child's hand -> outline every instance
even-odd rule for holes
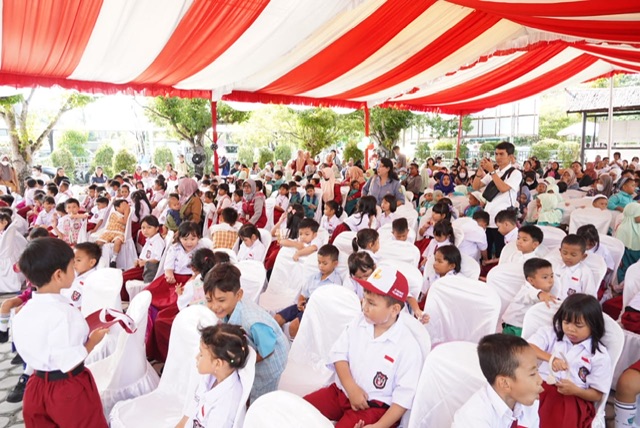
[[[176,284],[175,289],[176,294],[179,296],[181,296],[183,294],[184,290],[183,285],[181,284]]]
[[[423,324],[427,324],[429,322],[430,318],[431,317],[427,314],[426,314],[420,310],[419,310],[414,313],[415,318]]]
[[[89,336],[89,341],[93,343],[94,345],[100,343],[104,337],[109,331],[109,328],[100,328],[91,332]]]
[[[569,369],[567,362],[564,359],[560,358],[553,358],[552,363],[552,368],[554,372],[564,371]]]
[[[541,291],[538,295],[538,297],[541,302],[545,302],[546,306],[550,308],[552,303],[556,303],[559,299],[553,295],[547,292],[543,291]]]
[[[304,311],[307,302],[306,299],[302,301],[300,301],[298,302],[297,307],[299,311]]]
[[[295,252],[297,253],[294,253],[293,257],[292,257],[294,261],[299,261],[300,256],[298,251]]]
[[[165,273],[165,279],[166,279],[168,283],[172,284],[176,282],[174,275],[171,273]]]
[[[365,410],[369,408],[368,401],[368,396],[366,392],[356,384],[354,383],[352,387],[346,391],[351,405],[352,410],[356,411],[361,410]]]
[[[567,379],[561,379],[556,382],[556,386],[559,393],[563,395],[576,395],[576,392],[579,392],[579,387],[577,387],[571,380]]]

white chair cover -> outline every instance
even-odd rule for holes
[[[26,239],[18,233],[16,226],[12,223],[2,235],[0,238],[0,293],[14,293],[20,291],[24,278],[24,274],[15,272],[13,268],[20,256],[24,251],[27,245]]]
[[[234,421],[233,428],[241,428],[244,426],[244,422],[247,410],[245,403],[249,400],[249,396],[254,383],[255,373],[255,367],[257,355],[255,350],[249,346],[249,355],[245,367],[239,370],[238,371],[243,390],[237,412]]]
[[[265,207],[267,219],[267,222],[265,226],[266,229],[269,230],[274,227],[274,208],[276,203],[275,199],[275,195],[274,197],[267,198],[265,201]]]
[[[132,268],[135,261],[138,257],[134,240],[131,233],[131,224],[133,211],[131,211],[127,220],[124,234],[125,240],[116,259],[116,265],[119,269],[126,270]],[[108,267],[111,256],[113,253],[114,243],[107,243],[102,246],[102,256],[99,265]],[[97,240],[98,234],[94,233],[93,235]],[[108,219],[106,215],[104,222],[106,223]]]
[[[481,270],[480,266],[476,260],[469,256],[465,254],[461,254],[461,270],[459,275],[469,279],[478,280]],[[427,261],[425,265],[424,271],[424,275],[423,279],[434,275],[434,257],[430,257]]]
[[[585,264],[591,271],[596,284],[596,291],[600,286],[601,282],[603,281],[605,276],[607,272],[607,266],[602,256],[595,254],[588,254],[584,262]]]
[[[340,285],[325,285],[316,290],[308,303],[297,335],[289,352],[287,365],[280,379],[278,389],[291,392],[299,396],[303,396],[330,384],[335,373],[327,367],[329,353],[333,345],[345,328],[361,312],[359,299],[352,291]]]
[[[526,280],[523,271],[523,266],[516,264],[509,264],[505,263],[497,266],[490,270],[487,276],[487,284],[495,290],[500,298],[501,302],[500,316],[499,321],[501,323],[502,316],[510,303],[524,284]]]
[[[253,302],[257,303],[260,294],[265,284],[266,278],[266,270],[261,262],[253,260],[247,260],[236,263],[236,267],[241,271],[241,276],[240,280],[242,289],[244,294],[244,298]]]
[[[590,207],[576,209],[571,213],[569,225],[569,233],[574,234],[580,226],[591,224],[594,225],[600,234],[606,235],[610,226],[612,218],[611,212],[607,210],[602,210],[589,206]]]
[[[153,215],[157,218],[159,218],[167,206],[168,204],[168,198],[164,198],[160,200],[156,206],[152,211],[152,215]]]
[[[415,232],[417,227],[418,221],[418,214],[411,202],[398,206],[395,214],[395,218],[406,218],[407,220],[409,229]]]
[[[143,428],[174,427],[181,418],[185,399],[193,395],[196,384],[193,380],[198,376],[194,359],[198,352],[200,340],[199,327],[213,325],[218,322],[212,311],[201,305],[193,305],[179,312],[174,321],[170,337],[168,356],[158,388],[148,394],[128,400],[117,403],[110,414],[110,427],[115,428],[125,428],[132,427]]]
[[[322,208],[322,191],[319,187],[315,189],[315,194],[317,198],[318,204],[313,219],[320,224],[323,213]]]
[[[559,249],[562,241],[567,234],[563,231],[561,229],[549,226],[538,226],[543,232],[544,237],[543,242],[546,248],[551,252],[553,252]]]
[[[293,260],[293,256],[296,251],[293,247],[282,247],[277,256],[267,290],[259,297],[259,305],[269,312],[273,314],[286,307],[294,303],[300,291],[303,284],[303,271],[304,259],[311,256],[302,257],[298,262]]]
[[[640,335],[630,331],[626,330],[623,331],[625,339],[622,353],[614,372],[614,386],[618,379],[622,372],[637,361],[640,355]],[[628,268],[625,274],[623,294],[622,293],[623,301],[622,305],[623,311],[628,306],[632,298],[640,292],[640,262],[637,262]]]
[[[455,413],[477,390],[487,384],[480,368],[477,353],[477,344],[469,342],[449,342],[441,345],[433,349],[427,357],[421,374],[408,423],[408,428],[450,427]]]
[[[244,428],[299,428],[303,426],[306,428],[332,428],[335,426],[326,418],[313,406],[302,398],[294,394],[284,391],[275,391],[264,395],[257,399],[251,406],[247,412],[244,423]]]
[[[559,306],[553,306],[548,309],[544,303],[538,303],[528,310],[525,315],[523,327],[522,337],[526,339],[531,337],[540,327],[551,325],[553,317]],[[605,323],[605,334],[602,341],[609,354],[613,369],[617,364],[622,352],[625,338],[621,327],[610,317],[606,314],[603,314]],[[596,404],[596,416],[592,424],[592,428],[605,428],[605,407],[608,399],[609,391],[605,391],[602,399]],[[637,353],[636,358],[633,362],[637,361]],[[612,386],[615,387],[615,380]]]
[[[395,240],[393,236],[392,229],[392,224],[386,224],[378,229],[379,237],[381,245],[386,242]],[[413,244],[416,239],[416,232],[415,228],[409,228],[407,238],[407,242]]]
[[[213,250],[214,253],[219,252],[226,253],[229,257],[231,263],[236,264],[237,262],[237,255],[233,250],[226,248],[218,248]]]
[[[125,283],[125,287],[131,300],[148,285],[141,280],[130,280]],[[154,278],[155,280],[164,273],[164,262],[166,258],[168,248],[172,243],[174,232],[169,230],[165,238],[165,246],[161,260],[160,258],[158,269]]]
[[[330,236],[329,232],[325,229],[324,228],[320,228],[318,229],[317,238],[320,240],[321,246],[327,244],[330,237]]]
[[[381,239],[379,251],[375,254],[379,261],[387,261],[391,263],[396,261],[410,264],[417,267],[421,257],[419,249],[413,244],[407,241],[385,240],[384,243]]]
[[[495,332],[500,312],[501,302],[497,292],[485,283],[458,276],[446,276],[437,280],[431,287],[427,296],[424,312],[430,315],[430,321],[426,326],[434,346],[440,343],[463,340],[477,343],[484,336]]]
[[[613,260],[614,266],[614,273],[611,279],[611,284],[618,284],[616,272],[621,262],[625,249],[624,244],[618,239],[614,237],[604,234],[600,234],[600,244],[606,247],[610,254]]]
[[[148,315],[148,311],[151,301],[151,295],[148,291],[144,291],[131,300],[127,313],[134,321],[137,330],[132,334],[120,333],[115,351],[106,358],[87,366],[92,373],[101,397],[104,411],[107,418],[113,406],[119,401],[125,400],[149,393],[157,387],[159,382],[159,377],[147,360],[145,352],[145,337]]]
[[[504,261],[509,260],[518,252],[518,251],[515,240],[505,245],[502,250],[501,255],[500,253],[499,263],[504,263]]]
[[[422,285],[423,281],[422,274],[415,264],[394,260],[381,259],[379,263],[380,266],[387,265],[396,269],[406,277],[409,285],[409,295],[417,299],[422,289]]]
[[[341,254],[348,256],[353,253],[352,241],[356,236],[358,232],[351,231],[347,231],[342,233],[337,236],[333,243],[339,250]]]

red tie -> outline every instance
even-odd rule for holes
[[[518,423],[517,419],[515,420],[514,420],[511,426],[511,428],[518,428]]]

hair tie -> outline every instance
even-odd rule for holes
[[[234,363],[234,359],[230,359],[230,363],[233,364]]]

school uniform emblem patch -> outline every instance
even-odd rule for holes
[[[567,295],[570,296],[576,293],[576,290],[572,288],[569,288],[567,292]]]
[[[579,369],[578,374],[578,375],[581,381],[585,383],[586,383],[587,379],[587,377],[590,373],[590,371],[585,367],[583,366]]]
[[[373,384],[376,389],[384,389],[386,385],[388,378],[388,376],[379,371],[378,371],[375,376],[373,380]]]
[[[81,296],[81,295],[78,291],[74,291],[71,297],[73,301],[78,301]]]
[[[149,259],[150,259],[151,255],[151,251],[149,249],[146,254],[146,258]]]

